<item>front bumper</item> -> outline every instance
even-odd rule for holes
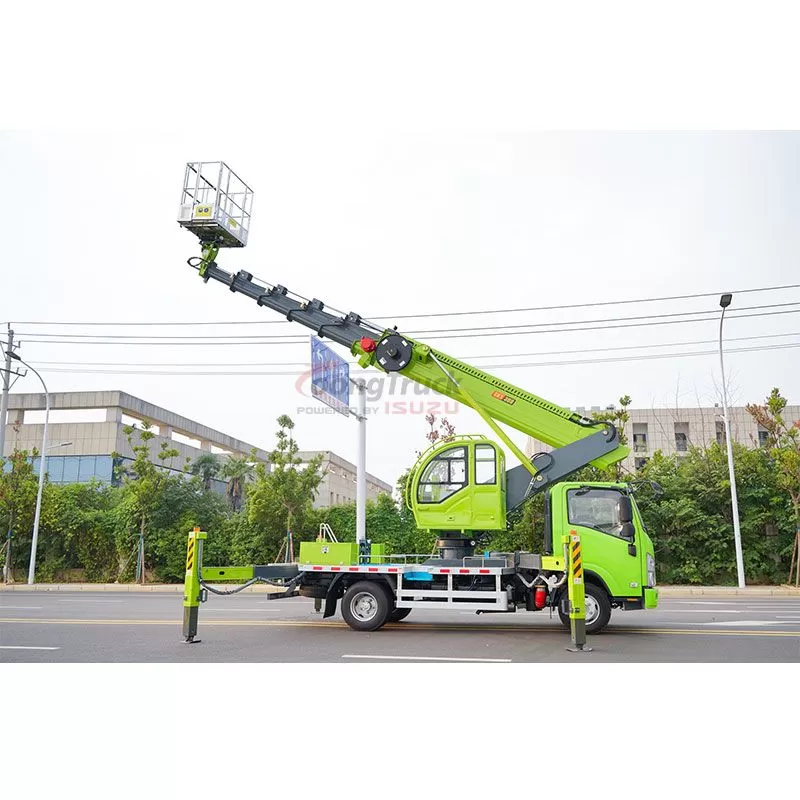
[[[647,609],[655,609],[658,605],[658,588],[644,588],[644,607]]]

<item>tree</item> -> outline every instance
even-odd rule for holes
[[[32,452],[16,450],[7,458],[10,468],[9,472],[4,471],[3,460],[0,458],[0,518],[5,522],[6,539],[3,546],[6,550],[3,570],[4,582],[8,583],[13,581],[13,572],[16,561],[16,550],[13,546],[13,535],[15,531],[24,532],[23,538],[32,527],[38,484],[38,477],[33,469],[33,460],[39,454],[35,448]]]
[[[595,420],[613,422],[617,429],[619,442],[620,445],[627,445],[628,440],[625,431],[625,426],[630,418],[628,408],[631,402],[631,396],[625,395],[619,398],[620,408],[610,409],[592,413]],[[622,467],[621,462],[618,462],[607,469],[607,474],[603,477],[609,477],[613,480],[618,481],[622,480]]]
[[[212,453],[202,453],[192,464],[190,470],[192,474],[199,477],[205,491],[211,491],[212,480],[221,472],[221,466],[218,456]]]
[[[278,417],[277,446],[270,454],[271,469],[268,473],[263,464],[256,465],[256,480],[250,490],[248,504],[250,521],[260,529],[260,533],[251,539],[250,547],[269,547],[268,553],[277,552],[284,535],[290,540],[298,540],[303,537],[313,538],[313,522],[312,507],[316,492],[324,476],[321,468],[322,454],[318,454],[305,464],[297,455],[299,448],[292,436],[294,424],[288,414]],[[262,551],[256,555],[264,558],[266,554]]]
[[[665,583],[715,584],[736,585],[736,566],[730,486],[726,449],[715,442],[705,448],[692,447],[680,458],[656,453],[642,471],[642,477],[659,483],[664,493],[655,493],[648,481],[636,486],[636,501],[654,545],[659,574]],[[771,583],[778,580],[787,563],[793,530],[789,500],[779,487],[776,473],[766,452],[735,443],[733,449],[738,495],[745,570],[749,583]]]
[[[755,421],[767,431],[766,451],[774,466],[780,487],[788,494],[792,505],[795,527],[795,535],[789,573],[789,582],[794,577],[796,585],[800,585],[800,420],[789,426],[783,418],[782,413],[788,402],[780,393],[779,388],[773,388],[764,405],[749,404],[745,407]]]
[[[128,562],[121,561],[126,549],[124,542],[129,540],[133,530],[138,528],[139,534],[137,565],[137,580],[144,584],[145,570],[145,538],[152,516],[169,484],[180,479],[171,475],[163,465],[167,460],[171,460],[179,456],[179,451],[167,442],[162,442],[157,458],[162,462],[162,466],[157,466],[151,461],[149,443],[155,436],[150,429],[150,422],[143,421],[138,444],[133,444],[133,435],[138,429],[133,426],[124,426],[123,431],[135,456],[132,465],[125,471],[122,501],[117,509],[119,542],[122,546],[120,562],[120,575]]]
[[[242,507],[246,484],[253,478],[255,450],[251,450],[251,457],[243,456],[230,456],[221,468],[221,476],[227,480],[226,496],[234,512],[239,512]]]

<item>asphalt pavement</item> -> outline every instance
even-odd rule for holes
[[[565,649],[571,643],[558,619],[547,612],[479,615],[469,612],[413,611],[403,622],[387,625],[376,633],[362,633],[351,630],[339,615],[323,621],[312,600],[300,597],[269,600],[259,593],[210,598],[200,609],[199,644],[185,644],[181,638],[182,598],[174,593],[103,593],[29,591],[0,593],[0,662],[134,662],[157,663],[208,662],[307,662],[362,663],[434,662],[566,662],[578,660],[620,662],[800,662],[800,596],[663,598],[657,611],[614,611],[609,628],[588,640],[592,653],[572,654]]]

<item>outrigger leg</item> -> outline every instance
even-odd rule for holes
[[[198,626],[199,606],[203,599],[200,581],[200,573],[202,561],[202,541],[207,538],[206,532],[201,532],[199,528],[195,528],[189,535],[187,547],[187,555],[183,602],[184,609],[183,620],[183,635],[185,643],[197,643],[201,641],[196,638]]]

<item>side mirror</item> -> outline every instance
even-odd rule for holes
[[[630,542],[633,542],[635,538],[635,530],[634,526],[632,522],[624,522],[621,529],[620,533],[620,537]]]
[[[631,499],[627,496],[621,495],[617,503],[618,514],[620,523],[633,523],[633,512]]]

